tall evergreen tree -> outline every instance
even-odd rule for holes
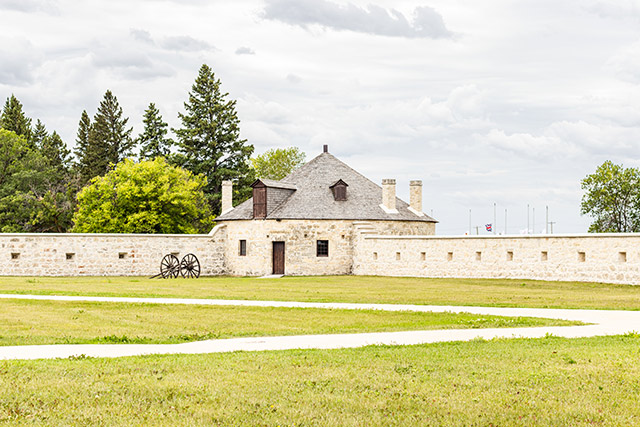
[[[88,144],[88,152],[92,164],[95,168],[96,175],[103,175],[113,166],[132,154],[132,149],[135,144],[131,137],[132,129],[131,127],[127,129],[128,118],[123,117],[123,111],[116,98],[110,90],[107,90],[95,116],[89,133]]]
[[[83,183],[88,182],[92,177],[104,175],[113,166],[132,154],[134,142],[131,138],[132,128],[127,128],[128,118],[124,117],[123,112],[116,98],[111,91],[107,90],[95,116],[92,123],[86,111],[82,113],[78,128],[75,153],[78,161],[77,167]]]
[[[182,166],[196,174],[203,174],[208,180],[205,192],[214,213],[218,215],[220,211],[221,185],[223,180],[234,180],[235,199],[239,202],[247,199],[251,193],[250,185],[254,179],[253,171],[249,165],[249,159],[254,150],[253,145],[247,144],[247,140],[240,138],[239,121],[235,110],[236,100],[227,100],[228,94],[221,92],[221,82],[216,78],[211,68],[203,64],[189,94],[189,100],[184,103],[185,113],[178,113],[183,127],[174,130],[178,138],[178,145],[181,156],[176,160]]]
[[[167,138],[168,129],[168,123],[164,122],[160,113],[154,103],[150,103],[148,108],[145,112],[143,117],[144,129],[143,133],[139,135],[136,141],[140,146],[139,161],[152,160],[158,156],[167,157],[170,153],[170,149],[174,142],[171,138]]]
[[[36,124],[32,131],[32,143],[36,148],[41,149],[45,141],[48,136],[48,133],[44,124],[37,118]]]
[[[91,154],[89,150],[89,137],[91,130],[91,121],[88,113],[84,110],[79,121],[76,137],[76,143],[74,151],[77,160],[76,167],[83,183],[87,182],[92,178],[97,175],[93,173],[94,169],[92,163]]]
[[[44,157],[46,158],[49,165],[65,173],[69,170],[70,162],[70,151],[57,132],[55,130],[53,133],[45,138],[40,150]]]
[[[0,117],[1,127],[9,131],[11,131],[20,136],[24,136],[28,145],[30,145],[31,139],[31,119],[26,116],[23,110],[23,107],[19,100],[13,94],[7,98]]]

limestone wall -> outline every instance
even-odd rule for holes
[[[274,241],[285,241],[285,274],[290,275],[319,275],[350,274],[353,254],[353,221],[320,221],[298,220],[275,221],[271,220],[242,220],[225,222],[228,239],[225,253],[228,274],[237,275],[261,276],[272,273],[272,246]],[[325,257],[316,256],[316,240],[329,240],[329,256]],[[240,240],[246,240],[246,256],[239,255]]]
[[[474,237],[358,235],[354,247],[353,274],[432,277],[501,278],[521,278],[555,280],[640,284],[640,234],[616,234],[579,235]]]
[[[175,253],[180,259],[188,253],[193,253],[199,258],[203,275],[223,274],[225,270],[224,261],[224,243],[226,231],[219,228],[214,235],[159,235],[113,234],[0,234],[0,275],[10,275],[75,276],[79,275],[104,276],[113,275],[136,276],[151,276],[159,273],[160,262],[163,256],[169,253]]]

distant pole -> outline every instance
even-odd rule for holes
[[[472,233],[472,224],[471,213],[471,209],[469,209],[469,230],[468,234],[471,235]]]
[[[551,234],[553,234],[553,226],[555,223],[556,222],[552,221],[550,223],[549,221]]]
[[[545,230],[545,234],[549,234],[549,208],[547,204],[546,209],[546,218],[545,223],[546,225]]]
[[[535,234],[535,207],[533,207],[532,210],[532,234]]]
[[[480,226],[475,226],[476,231],[476,235],[479,235],[479,230]]]
[[[505,213],[504,230],[505,230],[504,233],[506,236],[507,232],[507,208],[505,208]]]
[[[530,207],[528,203],[527,206],[527,225],[526,234],[529,234],[530,226]]]
[[[496,234],[497,221],[496,212],[496,204],[494,201],[494,218],[492,230],[494,235]]]

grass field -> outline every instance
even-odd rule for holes
[[[168,297],[336,302],[398,303],[555,308],[580,308],[640,310],[640,286],[569,282],[551,282],[527,280],[487,279],[449,279],[403,278],[360,276],[316,276],[312,277],[286,277],[279,279],[268,279],[225,277],[171,280],[123,277],[54,278],[50,277],[1,277],[0,282],[0,293],[64,294],[69,295]]]
[[[640,335],[568,340],[559,338],[478,341],[397,347],[381,346],[338,350],[317,350],[177,356],[154,356],[114,359],[89,359],[0,362],[0,423],[27,425],[159,425],[352,426],[375,425],[420,426],[426,425],[495,426],[515,425],[584,426],[597,425],[628,426],[640,424],[640,406],[637,401],[640,390]]]
[[[549,319],[444,313],[392,312],[369,310],[340,310],[256,307],[202,306],[114,303],[13,300],[0,300],[0,345],[64,344],[69,343],[175,343],[207,339],[256,336],[270,336],[415,330],[517,327],[562,325],[572,325],[580,323]]]
[[[411,346],[374,346],[354,349],[247,352],[201,355],[148,356],[111,359],[76,358],[34,361],[0,361],[0,425],[172,425],[345,426],[380,425],[414,426],[433,425],[480,425],[619,426],[640,425],[640,334],[572,340],[563,338],[484,340]],[[237,278],[204,278],[197,280],[152,280],[141,278],[0,278],[0,293],[17,293],[287,300],[617,309],[640,309],[640,288],[614,285],[513,280],[473,280],[364,277],[298,277],[273,280]],[[164,342],[248,334],[288,334],[375,330],[420,329],[465,325],[475,327],[514,320],[479,317],[429,318],[419,313],[387,313],[364,311],[322,310],[60,302],[12,300],[0,302],[0,334],[5,343],[56,342],[60,339],[75,342],[127,342],[131,337]]]

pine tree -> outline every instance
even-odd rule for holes
[[[140,146],[139,161],[152,160],[158,156],[167,157],[170,153],[170,149],[174,142],[172,139],[166,137],[168,124],[164,122],[160,113],[154,103],[150,103],[148,109],[145,111],[143,121],[144,125],[144,129],[143,133],[139,135],[136,141]]]
[[[47,160],[48,164],[53,167],[62,172],[65,172],[69,170],[70,160],[70,151],[57,132],[55,130],[53,133],[45,138],[40,148],[40,151]]]
[[[31,119],[26,116],[23,110],[23,107],[19,100],[12,94],[6,101],[0,117],[0,123],[2,128],[15,133],[20,136],[24,136],[29,146],[32,146],[31,141]]]
[[[91,168],[95,175],[104,175],[107,171],[125,158],[132,154],[132,149],[135,143],[131,138],[132,128],[127,128],[128,118],[123,117],[123,111],[116,98],[110,90],[107,90],[95,116],[88,137],[88,145],[86,151]]]
[[[76,143],[74,151],[77,161],[75,166],[83,184],[99,174],[98,171],[94,173],[95,169],[89,145],[89,140],[91,129],[91,121],[86,110],[82,112],[78,127],[76,138]]]
[[[83,111],[79,123],[77,132],[75,153],[77,160],[77,168],[83,184],[87,182],[94,177],[103,175],[115,165],[131,154],[134,142],[131,138],[132,128],[127,128],[128,118],[123,117],[123,111],[116,98],[111,91],[107,90],[95,116],[92,123],[87,113]]]
[[[235,180],[235,200],[239,202],[247,199],[251,193],[250,185],[254,179],[253,172],[249,165],[249,159],[254,150],[253,145],[247,144],[247,140],[240,138],[239,121],[235,110],[236,100],[227,100],[228,93],[221,93],[221,81],[215,78],[213,71],[205,64],[201,68],[187,100],[184,104],[186,114],[179,113],[183,128],[174,129],[179,141],[179,150],[182,156],[179,161],[182,166],[196,174],[204,174],[208,181],[205,190],[214,213],[218,214],[220,210],[221,184],[223,180]]]
[[[33,129],[32,134],[32,142],[36,148],[41,149],[43,145],[45,140],[48,136],[48,133],[44,124],[38,119]]]

